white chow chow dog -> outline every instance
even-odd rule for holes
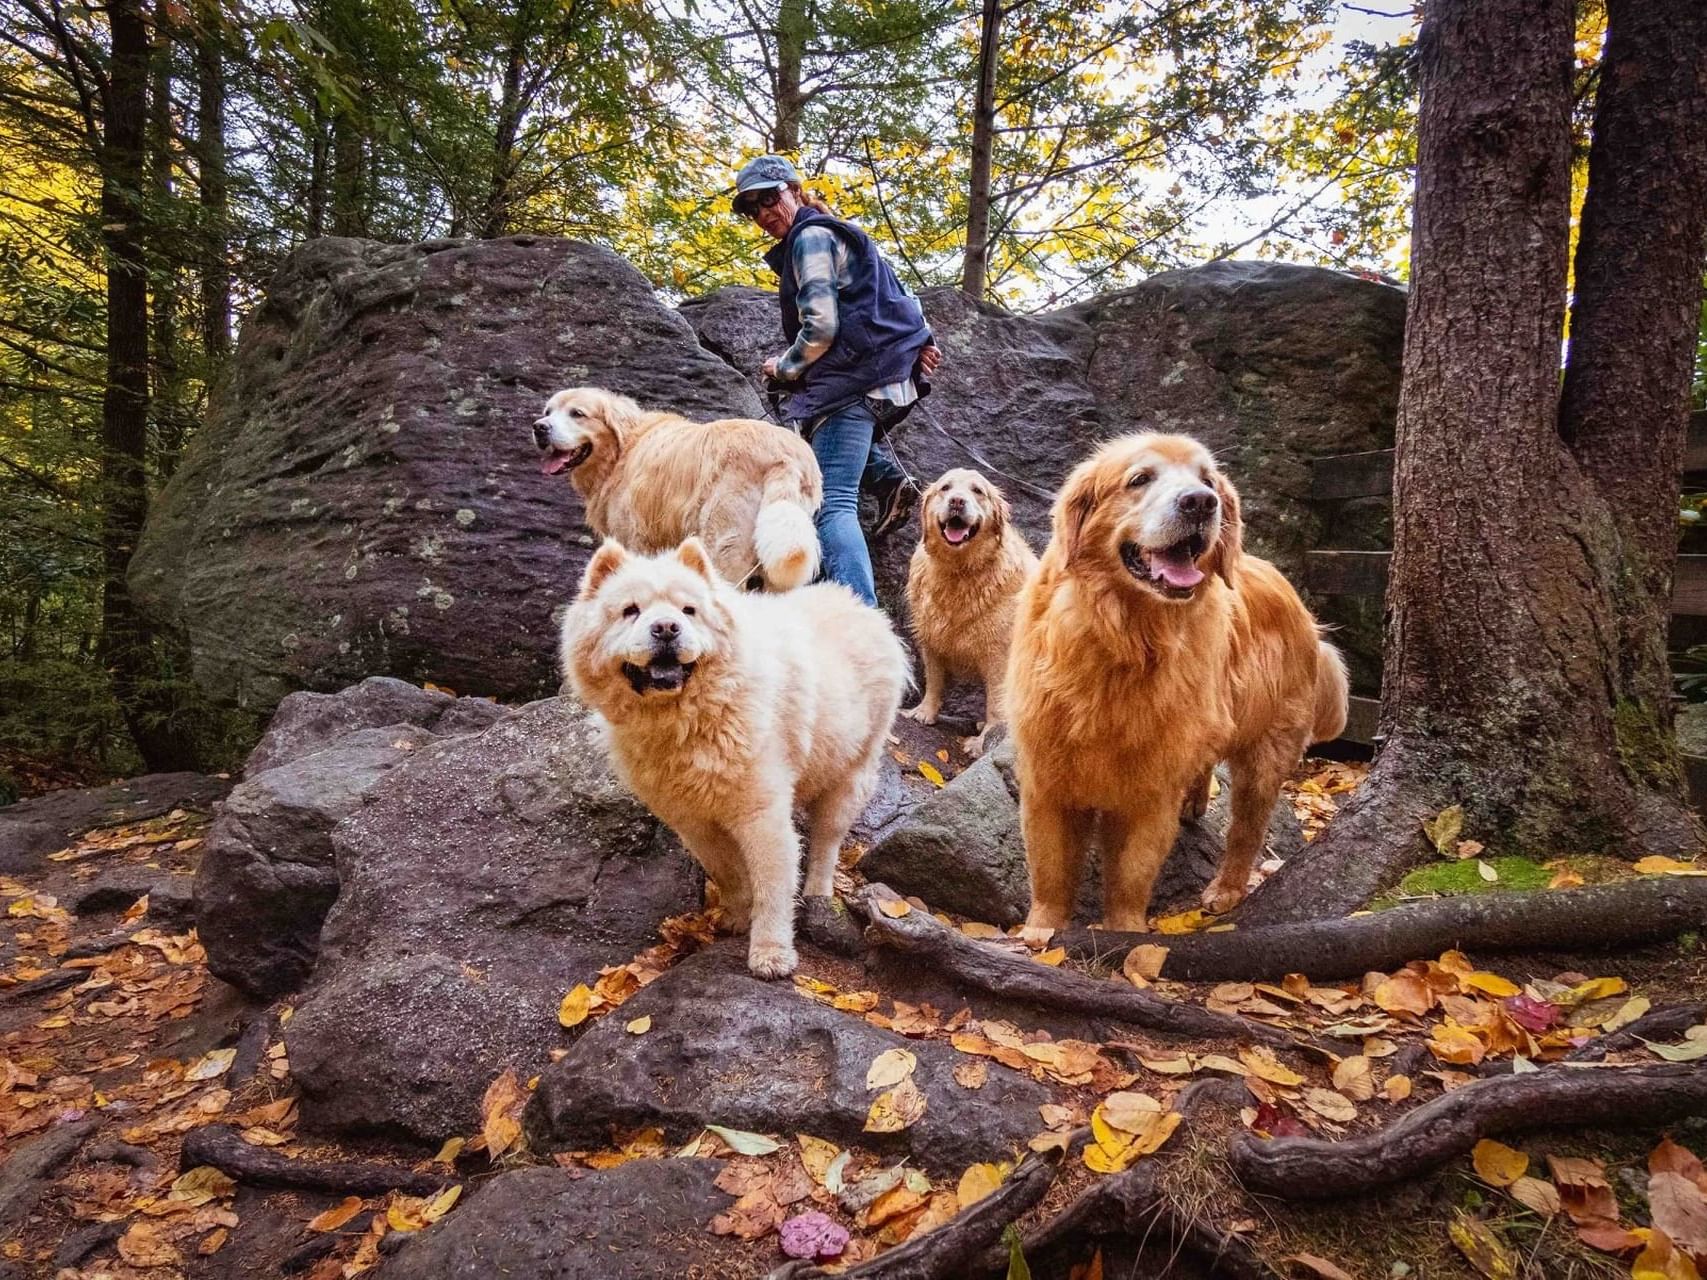
[[[808,816],[806,895],[829,896],[840,844],[867,801],[908,676],[907,658],[886,617],[837,584],[818,584],[777,595],[740,593],[719,576],[703,543],[691,537],[672,552],[640,557],[607,539],[588,564],[576,599],[563,618],[560,656],[564,671],[580,699],[606,719],[614,768],[639,798],[671,827],[719,886],[730,925],[750,930],[749,968],[761,978],[784,977],[797,965],[792,932],[801,853],[792,817],[797,804]]]

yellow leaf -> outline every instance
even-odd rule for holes
[[[235,1193],[236,1184],[233,1179],[220,1170],[211,1166],[198,1166],[179,1176],[172,1184],[167,1196],[168,1201],[187,1204],[194,1207],[206,1204],[215,1199]]]
[[[1402,1101],[1410,1097],[1414,1083],[1408,1075],[1395,1075],[1389,1077],[1384,1083],[1383,1087],[1385,1096],[1390,1103]]]
[[[483,1126],[482,1131],[486,1144],[488,1159],[495,1163],[503,1153],[516,1143],[521,1134],[520,1115],[528,1097],[513,1067],[507,1069],[491,1083],[484,1095],[482,1105]]]
[[[1589,980],[1574,987],[1564,994],[1555,998],[1555,1003],[1569,1007],[1622,994],[1627,991],[1627,985],[1623,979],[1616,977],[1603,977]]]
[[[202,1081],[217,1078],[230,1069],[236,1054],[236,1048],[232,1048],[213,1051],[196,1060],[186,1071],[184,1079],[191,1081]]]
[[[1317,1114],[1337,1123],[1350,1123],[1357,1118],[1356,1106],[1348,1099],[1335,1091],[1312,1087],[1304,1089],[1303,1100],[1305,1105]]]
[[[904,1131],[924,1115],[928,1102],[909,1076],[892,1089],[878,1095],[871,1105],[864,1127],[865,1132],[888,1133]]]
[[[452,1166],[460,1155],[467,1141],[461,1137],[453,1137],[446,1140],[438,1152],[433,1158],[433,1162]]]
[[[1689,1257],[1674,1247],[1669,1237],[1662,1231],[1655,1229],[1649,1232],[1642,1251],[1632,1264],[1632,1280],[1701,1280],[1697,1269]]]
[[[592,991],[586,984],[578,984],[566,994],[560,1004],[557,1018],[564,1028],[572,1028],[584,1022],[589,1015]]]
[[[1427,1012],[1434,1002],[1434,995],[1418,975],[1407,969],[1379,982],[1371,996],[1374,1002],[1387,1013],[1405,1013],[1419,1015]]]
[[[945,779],[939,770],[933,765],[926,761],[918,761],[918,772],[939,789],[945,785]]]
[[[1129,1144],[1110,1149],[1097,1142],[1085,1145],[1082,1158],[1085,1166],[1095,1172],[1107,1174],[1122,1172],[1138,1159],[1139,1155]]]
[[[1003,936],[1002,931],[994,925],[983,922],[973,921],[967,921],[960,926],[961,932],[969,937],[982,940],[997,938]]]
[[[1460,1212],[1448,1226],[1449,1237],[1470,1263],[1488,1280],[1515,1280],[1518,1261],[1486,1224]]]
[[[1472,1162],[1478,1175],[1485,1181],[1495,1186],[1510,1187],[1527,1172],[1529,1161],[1527,1154],[1490,1139],[1483,1139],[1476,1144],[1472,1152]]]
[[[897,898],[886,898],[879,901],[878,906],[882,914],[891,918],[900,918],[909,914],[912,909],[910,904],[903,899]]]
[[[1275,1084],[1289,1087],[1304,1084],[1304,1077],[1277,1061],[1268,1050],[1255,1047],[1240,1049],[1239,1058],[1251,1074]]]
[[[385,1221],[392,1230],[405,1233],[421,1230],[428,1224],[425,1214],[427,1204],[426,1199],[397,1194],[387,1208]]]
[[[828,1169],[842,1151],[836,1144],[807,1134],[796,1134],[796,1141],[800,1148],[802,1163],[813,1180],[823,1186]]]
[[[1095,1114],[1100,1114],[1107,1125],[1126,1134],[1134,1135],[1146,1132],[1153,1120],[1163,1109],[1161,1103],[1147,1094],[1127,1091],[1118,1091],[1107,1096],[1098,1107]]]
[[[1182,935],[1202,930],[1215,920],[1202,909],[1193,909],[1182,913],[1156,918],[1153,922],[1153,930],[1164,935]]]
[[[1551,1182],[1528,1176],[1517,1178],[1509,1188],[1509,1194],[1525,1206],[1545,1217],[1555,1216],[1561,1211],[1562,1203],[1558,1190]]]
[[[1582,886],[1585,882],[1582,875],[1568,866],[1561,865],[1554,869],[1553,874],[1546,888],[1551,889],[1562,889]]]
[[[1521,993],[1521,987],[1492,972],[1479,971],[1459,977],[1459,987],[1472,989],[1497,997],[1515,996]]]
[[[1422,826],[1425,834],[1438,854],[1443,857],[1452,857],[1464,823],[1464,811],[1461,805],[1455,804],[1442,810],[1432,819],[1422,821]]]
[[[1660,874],[1683,876],[1707,876],[1707,867],[1657,855],[1651,855],[1638,860],[1633,867],[1638,873],[1651,875]]]
[[[637,1035],[643,1035],[651,1029],[652,1019],[650,1015],[644,1015],[625,1024],[625,1031],[630,1034]]]
[[[994,1163],[978,1163],[967,1168],[959,1180],[955,1193],[960,1211],[964,1211],[996,1190],[1006,1178],[1010,1165]]]
[[[1360,1054],[1344,1059],[1335,1065],[1332,1076],[1335,1089],[1354,1101],[1365,1101],[1373,1098],[1375,1089],[1369,1058]]]
[[[1057,947],[1034,954],[1032,958],[1038,962],[1049,966],[1058,967],[1063,963],[1066,957],[1066,953],[1064,948]]]
[[[1442,1061],[1461,1065],[1479,1063],[1486,1054],[1486,1046],[1469,1030],[1451,1023],[1447,1023],[1435,1028],[1426,1043],[1433,1055]]]
[[[307,1229],[314,1232],[328,1232],[338,1230],[363,1211],[363,1200],[356,1196],[349,1196],[337,1205],[324,1211],[309,1221]]]
[[[1601,1026],[1602,1032],[1609,1033],[1620,1029],[1646,1014],[1652,1005],[1646,997],[1634,997],[1626,1002],[1608,1019]]]
[[[1140,944],[1129,952],[1122,965],[1122,972],[1136,986],[1159,977],[1169,951],[1168,947],[1156,944]]]
[[[426,1203],[422,1215],[426,1223],[430,1224],[439,1220],[452,1208],[459,1198],[462,1188],[459,1183],[446,1188]]]
[[[885,1089],[897,1085],[913,1074],[917,1064],[916,1056],[908,1050],[895,1048],[884,1051],[873,1060],[868,1068],[866,1083],[867,1089]]]

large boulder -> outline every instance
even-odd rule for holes
[[[534,1150],[595,1148],[610,1144],[613,1132],[657,1125],[670,1140],[685,1141],[711,1123],[770,1133],[808,1132],[835,1141],[908,1156],[932,1173],[957,1173],[974,1162],[1007,1159],[1038,1130],[1038,1106],[1052,1100],[1049,1090],[1007,1067],[991,1063],[986,1084],[974,1091],[955,1081],[952,1071],[966,1059],[944,1042],[908,1039],[811,1000],[784,983],[762,981],[747,973],[743,946],[727,942],[684,961],[622,1005],[621,1016],[601,1019],[563,1058],[546,1069],[523,1117]],[[877,1055],[899,1047],[918,1059],[913,1081],[928,1101],[922,1118],[898,1134],[869,1134],[863,1131],[875,1093],[866,1086],[866,1072]],[[650,1016],[650,1029],[640,1036],[625,1032],[629,1021]]]
[[[373,673],[433,681],[463,692],[525,699],[553,688],[551,613],[569,595],[592,540],[568,483],[539,476],[526,430],[548,392],[571,383],[594,382],[694,416],[763,415],[757,369],[781,344],[775,294],[747,287],[726,287],[671,311],[636,270],[603,248],[549,238],[391,245],[344,239],[313,240],[290,256],[246,325],[238,358],[187,458],[152,511],[130,577],[146,617],[188,637],[197,683],[218,701],[268,708],[294,688],[334,690]],[[895,435],[899,456],[926,481],[952,466],[977,466],[1006,489],[1028,538],[1042,547],[1051,495],[1069,468],[1103,437],[1145,426],[1190,432],[1214,447],[1246,494],[1250,544],[1294,574],[1322,531],[1322,514],[1305,503],[1311,457],[1391,445],[1405,305],[1402,291],[1336,271],[1279,263],[1225,262],[1173,273],[1057,311],[1022,317],[948,289],[926,290],[923,301],[947,358],[932,394]],[[897,611],[914,530],[892,536],[876,552],[881,597]]]
[[[530,703],[481,732],[433,744],[396,765],[367,792],[365,803],[332,831],[340,893],[324,925],[314,978],[286,1031],[292,1073],[301,1086],[305,1122],[323,1131],[392,1133],[431,1143],[478,1129],[480,1100],[489,1083],[509,1066],[526,1079],[546,1068],[552,1049],[569,1041],[555,1016],[563,993],[658,941],[661,921],[700,904],[704,882],[695,864],[610,772],[594,719],[572,699]]]
[[[700,347],[690,327],[656,296],[640,273],[605,248],[561,239],[517,238],[390,245],[347,239],[311,240],[290,256],[245,324],[233,368],[172,482],[154,504],[130,572],[135,599],[153,625],[178,631],[190,644],[195,682],[218,702],[267,709],[295,688],[333,690],[375,673],[436,682],[461,692],[520,699],[554,690],[552,612],[571,592],[592,540],[567,481],[540,476],[528,429],[552,390],[593,382],[698,416],[754,415],[758,397],[728,365]]]
[[[264,1000],[298,988],[314,967],[322,923],[339,891],[330,833],[338,822],[357,810],[367,792],[392,768],[439,741],[482,729],[506,713],[504,708],[483,699],[457,698],[376,676],[337,694],[294,693],[284,700],[246,766],[246,776],[217,810],[193,884],[196,922],[212,973]]]
[[[1221,262],[1168,273],[1059,311],[1019,317],[950,289],[926,289],[921,298],[945,358],[931,394],[894,434],[900,458],[925,482],[953,467],[979,467],[1008,494],[1021,527],[1037,550],[1047,543],[1049,502],[1067,471],[1101,439],[1142,428],[1195,434],[1215,451],[1246,498],[1247,544],[1300,580],[1303,552],[1320,541],[1323,516],[1306,503],[1312,457],[1390,447],[1399,383],[1406,295],[1398,289],[1327,269],[1267,262]],[[782,346],[775,294],[748,287],[727,287],[681,307],[707,347],[731,361],[758,386],[759,365]],[[916,525],[878,548],[879,596],[899,611]]]
[[[1030,896],[1011,741],[1005,740],[941,789],[909,810],[861,859],[858,869],[868,879],[923,898],[930,906],[1007,927],[1024,919]],[[1219,791],[1202,818],[1184,824],[1154,889],[1153,908],[1159,911],[1190,907],[1215,872],[1225,846],[1230,791],[1223,771]],[[1271,813],[1266,849],[1284,860],[1303,848],[1301,828],[1284,800]],[[1077,904],[1077,916],[1086,922],[1102,917],[1099,866],[1094,856],[1088,861]]]
[[[543,1167],[504,1172],[486,1183],[457,1211],[408,1241],[380,1273],[386,1280],[488,1280],[492,1277],[513,1277],[517,1280],[672,1280],[701,1273],[708,1249],[707,1223],[735,1199],[714,1185],[724,1162],[710,1159],[643,1159],[595,1173]]]

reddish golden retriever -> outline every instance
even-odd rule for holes
[[[1029,926],[1054,929],[1070,923],[1085,849],[1094,840],[1103,851],[1104,924],[1111,929],[1143,930],[1154,880],[1172,847],[1182,815],[1200,816],[1207,804],[1211,770],[1222,759],[1230,764],[1232,818],[1222,864],[1202,898],[1209,911],[1225,912],[1242,901],[1280,786],[1309,743],[1337,737],[1344,725],[1348,690],[1343,661],[1287,581],[1270,563],[1242,552],[1239,498],[1201,443],[1184,436],[1141,434],[1110,441],[1071,473],[1054,506],[1052,540],[1020,602],[1008,669],[1008,698],[1032,891]]]

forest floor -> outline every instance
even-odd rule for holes
[[[946,975],[930,1000],[883,990],[883,967],[803,946],[798,995],[918,1041],[942,1041],[962,1056],[954,1080],[972,1090],[995,1060],[1049,1087],[1025,1161],[1058,1162],[1004,1244],[951,1274],[1055,1275],[1067,1280],[1159,1275],[1541,1280],[1624,1276],[1688,1280],[1707,1253],[1707,1175],[1688,1152],[1707,1153],[1707,1117],[1573,1130],[1571,1113],[1508,1146],[1492,1141],[1367,1194],[1298,1201],[1246,1191],[1228,1158],[1241,1134],[1350,1140],[1381,1133],[1409,1112],[1498,1076],[1537,1071],[1657,1009],[1707,997],[1707,949],[1692,935],[1615,954],[1553,952],[1482,959],[1449,950],[1361,980],[1187,983],[1154,978],[1161,958],[1142,949],[1103,982],[1276,1030],[1276,1046],[1208,1036],[1163,1038],[986,995]],[[118,862],[187,873],[197,861],[208,814],[180,809],[149,821],[91,831],[26,874],[0,880],[0,1145],[12,1157],[0,1172],[0,1276],[130,1280],[299,1274],[321,1280],[373,1272],[407,1237],[456,1212],[494,1172],[537,1162],[584,1174],[666,1154],[725,1157],[717,1185],[738,1199],[724,1214],[680,1227],[704,1235],[703,1276],[761,1276],[787,1261],[778,1247],[803,1216],[845,1243],[837,1264],[857,1264],[993,1205],[1014,1164],[983,1164],[937,1180],[809,1135],[706,1131],[681,1150],[656,1130],[614,1135],[608,1149],[540,1158],[523,1149],[516,1120],[530,1082],[494,1081],[482,1130],[432,1156],[383,1144],[332,1147],[303,1133],[283,1035],[292,1004],[252,1005],[210,974],[189,926],[153,920],[147,900],[66,909],[88,882]],[[246,1146],[317,1168],[332,1160],[424,1175],[438,1193],[277,1190],[181,1158],[186,1132],[213,1123],[235,1126]],[[1287,788],[1307,833],[1317,833],[1363,767],[1311,760]],[[1654,1062],[1707,1056],[1707,1031],[1617,1047],[1577,1075],[1605,1082]],[[912,1124],[908,1053],[886,1053],[871,1065],[872,1127]],[[957,936],[984,941],[1017,964],[1070,970],[1080,963],[1058,948],[974,921],[938,917]],[[679,920],[643,961],[650,975],[712,939],[705,915]],[[596,1016],[610,1016],[638,986],[620,966],[602,979]],[[928,906],[863,893],[895,927]],[[1203,926],[1184,915],[1157,922],[1164,932]],[[854,896],[864,889],[845,871],[838,887]],[[1455,888],[1493,888],[1482,873]]]

